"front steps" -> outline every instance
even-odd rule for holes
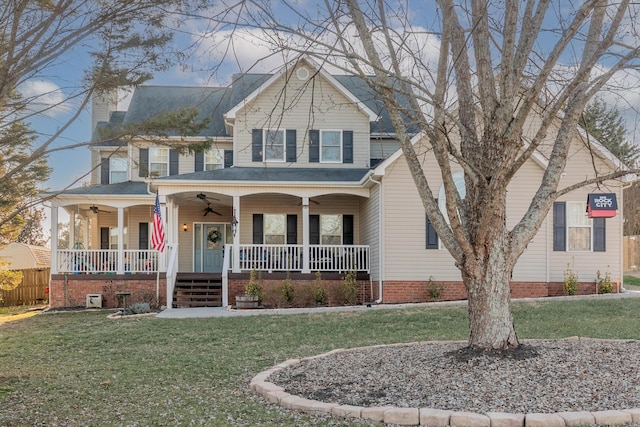
[[[222,279],[220,273],[177,273],[175,287],[174,286],[173,304],[173,308],[205,307],[222,307]]]

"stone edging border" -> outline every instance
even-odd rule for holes
[[[493,412],[483,414],[470,412],[452,411],[429,408],[401,408],[392,406],[376,407],[364,407],[316,401],[289,394],[281,387],[266,380],[275,372],[299,364],[303,361],[324,357],[337,353],[364,349],[434,343],[465,343],[461,341],[429,341],[353,348],[349,349],[337,349],[322,354],[300,359],[289,359],[254,376],[250,382],[250,389],[262,395],[264,399],[288,409],[301,411],[313,415],[325,414],[347,418],[359,418],[388,424],[407,425],[475,427],[487,426],[496,427],[535,427],[539,426],[554,427],[589,425],[619,425],[632,423],[640,423],[640,408],[587,412],[534,413],[520,414]],[[573,337],[565,339],[572,340],[584,340],[592,338]],[[619,341],[617,340],[597,340],[601,341]]]

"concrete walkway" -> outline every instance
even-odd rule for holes
[[[393,304],[379,304],[348,306],[309,308],[267,309],[243,310],[229,309],[222,307],[211,307],[167,309],[158,313],[157,318],[175,319],[196,318],[225,317],[253,316],[258,315],[280,315],[316,313],[346,312],[380,310],[414,308],[434,306],[443,306],[466,305],[466,300],[452,301],[421,303]],[[551,301],[585,299],[614,299],[640,297],[640,291],[623,290],[623,292],[618,294],[585,295],[573,296],[567,296],[536,298],[526,298],[514,300],[515,301]]]

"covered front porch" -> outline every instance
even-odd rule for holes
[[[311,276],[317,272],[342,274],[351,271],[369,274],[371,266],[370,245],[362,239],[361,220],[367,193],[361,189],[357,190],[362,195],[339,193],[304,196],[252,190],[233,195],[219,187],[214,191],[195,191],[193,187],[178,189],[157,187],[168,248],[162,253],[150,248],[152,213],[155,194],[147,190],[127,200],[115,194],[99,198],[85,195],[67,196],[67,200],[58,199],[52,206],[52,218],[58,219],[59,209],[63,209],[70,215],[68,235],[63,237],[54,226],[52,244],[60,249],[52,251],[52,275],[86,275],[124,278],[149,276],[150,283],[159,275],[166,284],[166,305],[172,308],[177,275],[190,273],[211,274],[221,278],[223,306],[234,304],[233,295],[229,295],[229,281],[255,270],[266,273],[296,273]]]

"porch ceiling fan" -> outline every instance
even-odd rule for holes
[[[202,216],[206,216],[210,213],[217,214],[215,215],[222,216],[222,214],[216,211],[211,208],[211,204],[212,203],[208,202],[206,207],[203,209],[204,215]]]
[[[196,195],[196,198],[205,202],[206,202],[209,200],[219,201],[219,199],[211,197],[209,197],[205,194],[201,192]]]
[[[99,212],[106,213],[111,213],[110,211],[106,211],[101,209],[99,209],[99,207],[95,205],[93,205],[89,207],[89,210],[93,212],[94,214],[98,214]]]

